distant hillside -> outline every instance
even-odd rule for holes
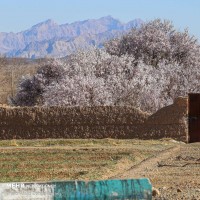
[[[136,19],[127,23],[123,23],[118,20],[111,17],[112,16],[109,16],[98,19],[91,19],[83,21],[80,21],[69,24],[58,25],[57,23],[52,20],[48,20],[39,24],[35,25],[29,29],[18,33],[0,33],[0,54],[3,54],[9,57],[42,58],[40,57],[63,57],[70,54],[78,49],[86,48],[90,46],[96,46],[101,47],[105,41],[115,37],[118,37],[132,28],[137,27],[141,25],[142,21],[141,19]]]

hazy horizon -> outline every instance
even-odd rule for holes
[[[55,2],[46,0],[41,1],[37,0],[19,0],[15,2],[11,0],[0,1],[0,32],[12,32],[16,33],[27,29],[38,23],[51,19],[55,21],[56,23],[61,24],[71,23],[77,21],[81,21],[89,19],[96,19],[110,15],[114,18],[119,20],[124,23],[139,18],[146,22],[156,18],[167,19],[173,22],[175,26],[178,30],[183,30],[184,28],[188,28],[190,33],[200,38],[200,31],[198,19],[200,18],[200,14],[199,9],[200,5],[200,1],[193,0],[187,1],[179,0],[173,1],[175,0],[153,0],[149,1],[145,0],[124,0],[123,2],[120,0],[108,0],[110,1],[103,0],[99,1],[87,0],[83,1],[79,0],[69,1],[71,0],[59,0]]]
[[[47,21],[51,20],[57,24],[58,25],[72,24],[78,22],[83,22],[89,20],[96,20],[106,17],[111,17],[116,20],[118,20],[122,23],[126,24],[126,23],[134,20],[141,19],[143,21],[145,21],[140,18],[135,18],[131,20],[127,21],[122,21],[121,19],[114,17],[111,15],[105,15],[107,16],[103,16],[96,18],[92,18],[82,19],[70,22],[68,22],[60,23],[52,18],[49,18],[42,21],[38,21],[38,22],[34,24],[30,24],[30,26],[22,30],[16,32],[12,31],[7,31],[9,32],[4,31],[0,31],[1,32],[12,33],[10,32],[15,33],[19,33],[31,28],[36,25],[40,24],[41,23],[47,22]]]

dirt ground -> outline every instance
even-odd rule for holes
[[[103,140],[93,139],[79,139],[75,140],[65,139],[50,139],[48,140],[10,140],[6,141],[4,140],[0,141],[0,182],[21,181],[41,181],[64,180],[95,180],[106,179],[130,168],[135,165],[159,152],[172,147],[174,145],[169,142],[154,141],[128,140],[102,139]]]
[[[177,143],[176,146],[158,153],[156,156],[156,154],[152,157],[145,160],[136,166],[134,166],[129,170],[118,175],[116,178],[134,178],[145,177],[149,178],[153,186],[154,187],[159,190],[160,194],[153,198],[156,200],[177,200],[181,199],[186,200],[200,200],[200,143],[187,144]]]
[[[21,181],[39,181],[62,180],[91,180],[135,178],[145,177],[149,178],[154,188],[158,189],[160,195],[155,196],[153,200],[200,200],[200,143],[186,144],[172,140],[119,140],[111,139],[95,140],[91,139],[85,140],[63,140],[28,140],[0,141],[0,182]]]

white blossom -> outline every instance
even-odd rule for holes
[[[16,105],[37,105],[39,99],[43,106],[49,106],[55,105],[62,106],[88,106],[111,105],[130,105],[148,112],[154,112],[163,107],[171,104],[176,97],[180,96],[184,96],[191,92],[200,92],[200,49],[197,41],[192,37],[190,37],[187,30],[182,33],[175,31],[171,23],[167,21],[155,20],[143,25],[138,29],[134,29],[127,35],[120,39],[116,39],[107,44],[106,50],[93,48],[87,51],[79,51],[75,54],[71,55],[63,61],[55,62],[51,65],[41,68],[34,76],[23,78],[20,83],[19,90],[15,98],[14,98]]]

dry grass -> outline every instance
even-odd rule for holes
[[[13,94],[17,93],[16,92],[17,85],[22,76],[28,74],[33,74],[37,71],[36,70],[38,67],[46,62],[45,59],[37,60],[30,60],[23,58],[4,58],[0,57],[0,84],[1,82],[0,89],[0,104],[7,104],[7,98]]]
[[[166,141],[152,141],[130,140],[121,140],[107,139],[97,140],[93,139],[81,140],[52,140],[22,140],[0,141],[0,182],[21,181],[37,181],[60,180],[66,180],[79,179],[84,180],[93,179],[105,179],[113,176],[125,170],[160,151],[168,148],[174,145],[173,143]]]

